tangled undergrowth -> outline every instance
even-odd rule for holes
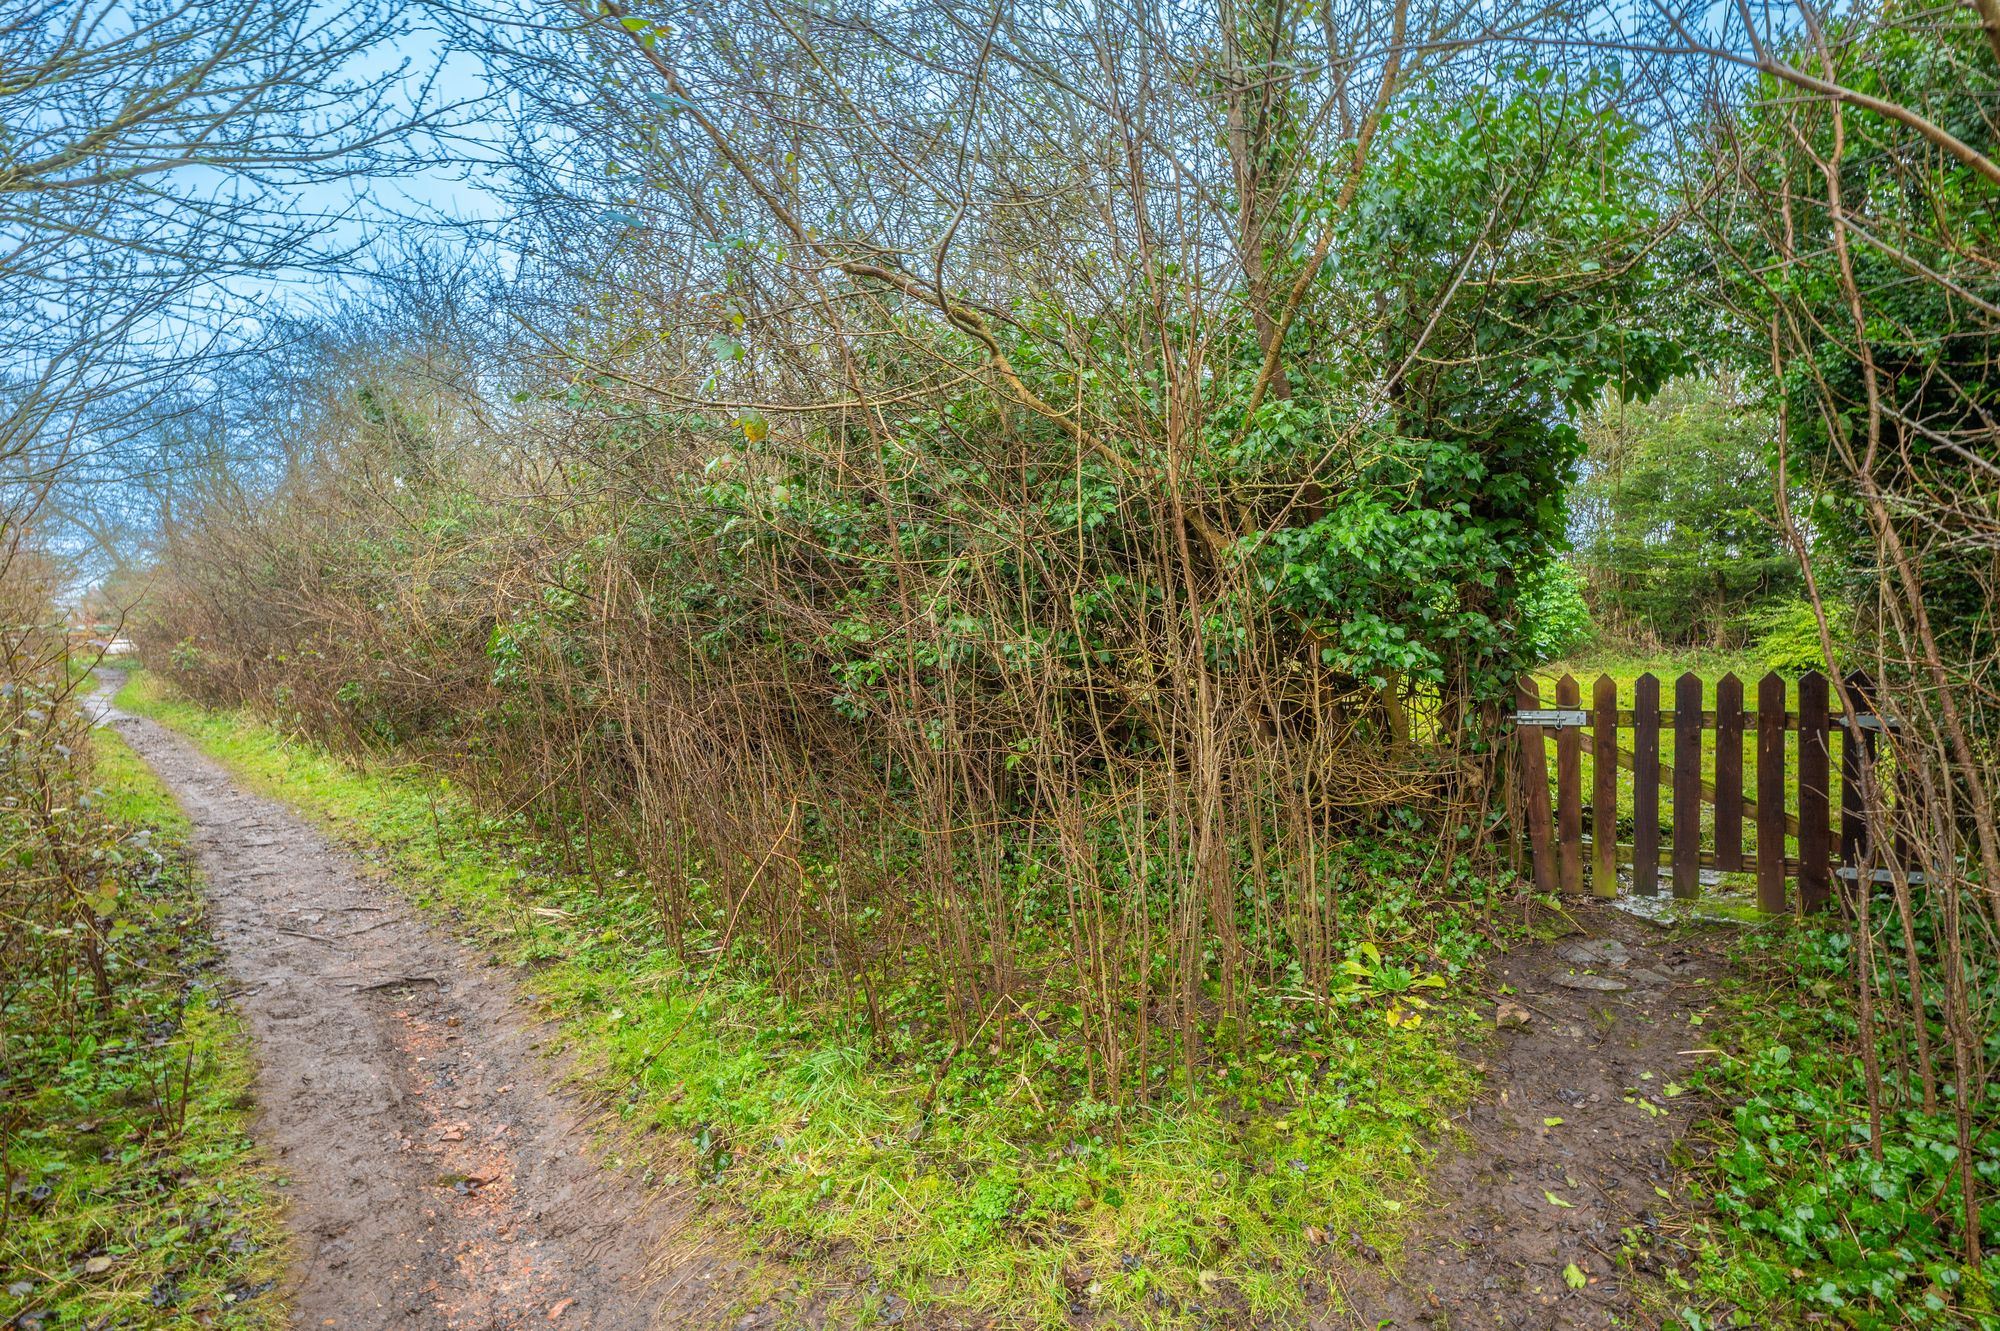
[[[216,713],[170,698],[156,675],[139,674],[120,704],[184,730],[254,786],[288,799],[357,844],[518,974],[581,1056],[591,1091],[636,1134],[634,1146],[673,1185],[741,1207],[763,1249],[803,1257],[866,1254],[881,1291],[853,1299],[886,1312],[902,1300],[997,1313],[1019,1324],[1053,1326],[1094,1311],[1136,1317],[1161,1326],[1293,1312],[1337,1298],[1328,1282],[1363,1250],[1394,1252],[1403,1219],[1423,1201],[1423,1168],[1474,1083],[1453,1048],[1469,1028],[1459,996],[1485,927],[1474,908],[1421,906],[1413,877],[1423,858],[1391,837],[1355,854],[1372,887],[1343,940],[1345,986],[1330,1003],[1282,993],[1257,1003],[1235,1046],[1206,1065],[1194,1093],[1122,1110],[1094,1097],[1076,1033],[1085,1013],[1056,1001],[1025,1002],[993,1013],[964,1044],[936,1019],[939,986],[921,974],[879,995],[879,1023],[836,1003],[799,1003],[757,965],[702,966],[728,925],[723,912],[703,908],[676,951],[663,929],[650,884],[615,855],[584,873],[526,817],[494,812],[421,768],[354,766],[239,713]]]

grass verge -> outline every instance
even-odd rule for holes
[[[244,1032],[222,998],[199,882],[184,849],[186,820],[146,765],[113,734],[98,730],[91,737],[98,805],[107,831],[99,854],[113,857],[116,896],[98,908],[110,921],[106,954],[112,997],[107,1004],[61,968],[34,965],[35,942],[49,935],[46,923],[19,921],[24,963],[0,978],[0,1178],[7,1188],[0,1237],[0,1325],[30,1331],[43,1327],[214,1328],[253,1331],[287,1325],[276,1286],[283,1262],[283,1238],[273,1183],[247,1137],[253,1069]]]
[[[1402,1004],[1363,1002],[1337,1009],[1268,1002],[1240,1054],[1218,1058],[1199,1095],[1123,1115],[1074,1092],[1073,1042],[1063,1014],[1028,1004],[1012,1020],[1019,1036],[956,1055],[907,1026],[865,1039],[850,1016],[782,1003],[754,966],[690,967],[664,947],[650,887],[615,866],[593,880],[562,872],[548,842],[520,819],[493,814],[417,769],[358,769],[242,715],[208,711],[169,696],[157,678],[138,672],[118,704],[182,730],[252,787],[287,800],[394,873],[404,889],[509,965],[569,1038],[595,1094],[637,1133],[656,1133],[655,1171],[742,1208],[749,1236],[767,1251],[866,1254],[874,1278],[853,1300],[887,1316],[902,1299],[995,1315],[1008,1324],[1054,1326],[1099,1313],[1144,1326],[1255,1322],[1325,1300],[1349,1244],[1391,1250],[1421,1193],[1427,1146],[1471,1091],[1471,1075],[1451,1050],[1463,1028],[1445,1003],[1420,1022]],[[1356,922],[1377,977],[1428,970],[1447,985],[1476,945],[1470,922],[1398,926],[1416,895],[1389,887]]]

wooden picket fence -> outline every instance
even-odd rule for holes
[[[1633,891],[1657,895],[1661,869],[1667,870],[1675,898],[1696,898],[1704,869],[1755,876],[1757,904],[1768,912],[1788,910],[1786,883],[1795,881],[1800,909],[1824,908],[1835,876],[1864,863],[1867,832],[1860,797],[1860,767],[1886,722],[1872,712],[1870,681],[1857,671],[1844,681],[1859,710],[1853,715],[1835,709],[1829,679],[1815,672],[1799,677],[1794,705],[1783,677],[1769,673],[1757,683],[1755,708],[1745,708],[1744,684],[1732,673],[1716,681],[1713,707],[1706,706],[1704,681],[1689,672],[1674,681],[1671,708],[1662,709],[1661,682],[1651,674],[1639,676],[1628,708],[1611,677],[1598,677],[1586,708],[1574,677],[1557,680],[1553,707],[1544,706],[1536,680],[1520,680],[1515,718],[1518,779],[1511,792],[1513,825],[1525,833],[1534,882],[1543,891],[1617,896],[1620,865],[1630,865]],[[1839,735],[1841,836],[1833,840],[1832,747]],[[1667,844],[1662,846],[1661,785],[1671,794]],[[1621,790],[1630,788],[1630,824],[1620,816]],[[1754,784],[1746,783],[1746,739],[1750,744]],[[1592,769],[1587,806],[1583,768],[1587,756]],[[1662,735],[1671,745],[1669,762],[1662,759]],[[1704,837],[1704,810],[1713,811]],[[1746,848],[1746,822],[1755,836]]]

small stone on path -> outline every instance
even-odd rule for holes
[[[1629,990],[1631,986],[1625,981],[1605,976],[1583,974],[1579,975],[1558,975],[1551,977],[1553,983],[1557,986],[1574,990],[1598,992],[1621,992]]]
[[[1615,939],[1564,942],[1556,948],[1557,955],[1563,960],[1577,966],[1608,966],[1615,969],[1622,969],[1630,962],[1630,956],[1623,943]]]

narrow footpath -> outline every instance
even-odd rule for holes
[[[1659,1326],[1641,1289],[1659,1289],[1661,1272],[1693,1262],[1673,1223],[1683,1168],[1675,1158],[1700,1146],[1689,1138],[1708,1107],[1681,1085],[1709,1050],[1703,1024],[1716,1005],[1726,940],[1711,929],[1663,929],[1605,903],[1580,899],[1566,904],[1578,935],[1517,948],[1494,959],[1488,979],[1499,1028],[1488,1044],[1468,1052],[1484,1073],[1484,1087],[1461,1121],[1464,1144],[1441,1154],[1428,1179],[1428,1201],[1393,1272],[1366,1264],[1345,1291],[1351,1308],[1341,1327],[1407,1331],[1616,1331]]]
[[[659,1287],[647,1281],[647,1260],[680,1218],[635,1178],[603,1167],[592,1156],[584,1113],[551,1090],[552,1065],[537,1049],[541,1033],[503,976],[417,918],[398,896],[360,875],[351,857],[279,803],[246,792],[186,739],[150,721],[117,713],[107,705],[122,678],[107,670],[98,702],[106,720],[159,773],[190,817],[233,993],[257,1047],[258,1138],[284,1177],[297,1247],[290,1292],[297,1327],[371,1331],[508,1331],[524,1327],[636,1331],[662,1324]]]

